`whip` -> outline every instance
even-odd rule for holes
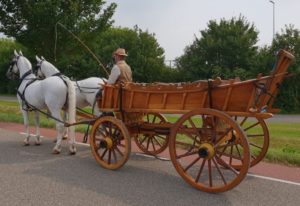
[[[57,25],[59,25],[75,38],[81,45],[86,51],[88,51],[97,62],[100,68],[102,68],[105,72],[108,78],[109,74],[105,67],[104,66],[94,53],[90,50],[86,44],[77,37],[74,33],[67,29],[64,25],[59,22],[57,22],[55,26],[55,39],[54,56],[56,62],[56,53],[57,37]]]

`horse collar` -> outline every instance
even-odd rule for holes
[[[20,77],[21,83],[28,75],[32,74],[32,70],[30,70],[28,71],[22,75],[21,79]]]
[[[50,76],[59,76],[63,75],[59,72],[56,73]]]

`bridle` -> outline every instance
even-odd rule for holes
[[[36,64],[35,67],[35,71],[36,69],[35,75],[39,78],[45,78],[45,76],[42,71],[41,69],[42,63],[45,61],[43,60],[42,60]],[[39,70],[41,75],[42,74],[44,76],[39,76],[38,73],[39,75]]]
[[[46,78],[45,74],[42,72],[42,65],[45,60],[44,59],[42,60],[36,64],[35,68],[36,72],[36,76],[39,78]],[[56,73],[50,76],[59,76],[63,75],[59,72]],[[40,70],[40,74],[42,74],[42,76],[38,75],[38,74]]]
[[[11,61],[8,71],[10,73],[8,74],[12,74],[11,77],[12,75],[13,79],[17,79],[17,77],[19,77],[20,70],[18,65],[18,61],[22,55],[17,56],[14,60]],[[19,78],[21,82],[29,75],[32,74],[32,70],[30,70],[26,72]],[[17,71],[15,71],[17,72],[13,71],[14,66],[18,67],[17,68]]]

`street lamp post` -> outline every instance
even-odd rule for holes
[[[275,2],[273,0],[269,0],[270,4],[271,2],[273,6],[273,41],[275,37]]]

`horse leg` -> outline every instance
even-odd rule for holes
[[[41,144],[40,133],[40,125],[39,112],[37,111],[36,110],[34,114],[35,116],[35,120],[34,118],[35,122],[36,135],[35,139],[36,137],[35,145],[37,145],[37,146]]]
[[[68,128],[66,127],[64,127],[63,140],[66,140],[68,137]],[[66,110],[64,110],[63,113],[63,121],[66,122],[67,122],[68,118],[68,115]]]
[[[30,135],[29,128],[29,122],[28,111],[26,111],[21,108],[22,114],[23,114],[23,118],[25,130],[25,134],[26,136],[24,140],[24,146],[28,146],[29,144]]]
[[[62,122],[56,121],[56,126],[57,134],[56,141],[57,139],[55,147],[53,149],[53,154],[59,154],[61,152],[61,148],[62,138],[64,131],[64,124]],[[61,121],[62,120],[60,114],[60,110],[56,110],[54,111],[50,109],[52,116],[57,119]]]

